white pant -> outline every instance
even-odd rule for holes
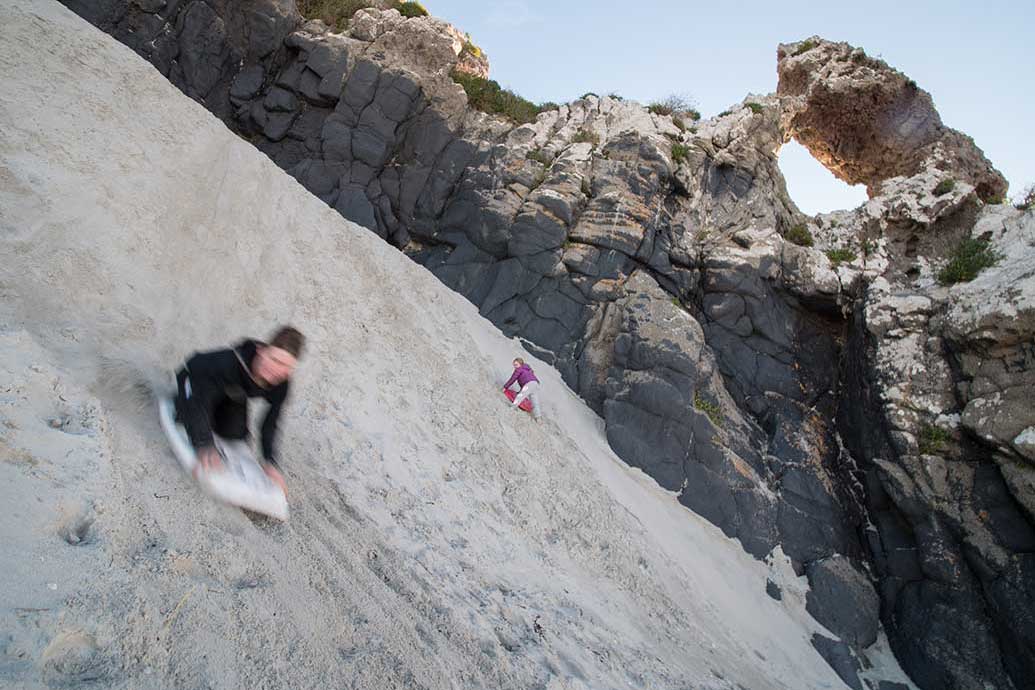
[[[533,415],[536,419],[541,418],[541,413],[538,396],[540,384],[536,381],[530,381],[522,387],[516,396],[512,404],[516,409],[527,397],[531,400]]]

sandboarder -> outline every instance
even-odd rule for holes
[[[514,372],[504,385],[504,391],[509,390],[512,384],[517,382],[520,389],[511,404],[511,409],[518,410],[522,402],[527,398],[531,400],[533,417],[537,422],[541,420],[541,410],[538,396],[540,384],[531,367],[525,363],[521,357],[513,359]]]
[[[290,381],[304,346],[305,338],[296,328],[285,326],[279,329],[267,343],[247,338],[232,348],[193,354],[177,373],[176,415],[185,428],[198,457],[198,467],[205,471],[221,468],[221,460],[214,442],[213,433],[228,439],[249,439],[247,402],[249,398],[262,397],[270,404],[261,428],[262,467],[267,476],[286,493],[285,479],[277,467],[276,442],[277,426],[282,407],[288,396]]]

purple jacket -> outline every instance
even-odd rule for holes
[[[513,374],[503,387],[507,389],[516,381],[518,382],[519,386],[523,388],[528,383],[532,381],[538,381],[531,368],[526,363],[516,369]]]

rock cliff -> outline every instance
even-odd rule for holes
[[[301,18],[289,0],[82,3],[65,3],[128,45],[345,217],[368,227],[471,301],[506,334],[518,336],[562,372],[567,384],[603,416],[613,449],[761,558],[779,544],[812,585],[808,609],[842,641],[817,638],[816,646],[850,685],[881,620],[903,665],[922,688],[1035,688],[1035,409],[1030,404],[1034,366],[1035,225],[1032,214],[997,204],[1007,184],[967,136],[943,126],[928,94],[900,73],[856,48],[815,38],[778,47],[776,94],[752,96],[707,121],[654,114],[638,104],[589,95],[520,125],[468,108],[466,94],[449,73],[467,58],[457,30],[434,18],[404,18],[395,10],[361,9],[343,34]],[[789,198],[775,157],[781,145],[794,137],[844,181],[867,184],[870,200],[858,209],[806,218]],[[971,281],[946,286],[938,274],[967,239],[998,259]]]

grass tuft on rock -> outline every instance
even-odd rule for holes
[[[552,164],[553,159],[546,153],[539,149],[532,149],[526,155],[526,159],[534,161],[548,167]]]
[[[987,240],[972,238],[966,238],[956,249],[950,257],[949,261],[938,273],[937,278],[939,283],[946,286],[962,282],[968,282],[976,278],[980,271],[996,264],[1002,257],[999,253],[993,250]]]
[[[817,45],[814,41],[810,40],[806,40],[800,44],[793,54],[793,56],[798,56],[816,47]]]
[[[928,424],[925,424],[921,427],[918,441],[918,445],[920,454],[929,455],[934,455],[943,452],[950,439],[950,435],[948,431],[940,427]]]
[[[952,178],[945,178],[939,182],[933,190],[933,194],[936,196],[941,196],[950,192],[955,188],[956,181]]]
[[[689,151],[689,147],[679,143],[673,143],[671,149],[672,160],[678,165],[683,162],[687,158]]]
[[[587,128],[583,128],[573,137],[573,143],[591,143],[594,147],[599,145],[599,135]]]
[[[842,247],[840,248],[829,249],[825,252],[828,258],[835,267],[843,263],[855,261],[856,254],[846,247]]]
[[[761,104],[753,102],[749,102],[744,105],[749,108],[755,114],[761,114],[765,108]]]
[[[421,3],[414,0],[408,0],[401,2],[397,2],[394,7],[399,11],[402,16],[409,18],[429,16],[429,12]]]
[[[788,229],[784,234],[784,238],[789,241],[799,246],[810,247],[814,246],[814,239],[812,235],[805,224],[798,224]]]
[[[694,408],[702,412],[707,416],[714,426],[722,429],[724,425],[724,417],[720,406],[716,403],[710,401],[702,397],[699,391],[695,391],[694,400]]]

